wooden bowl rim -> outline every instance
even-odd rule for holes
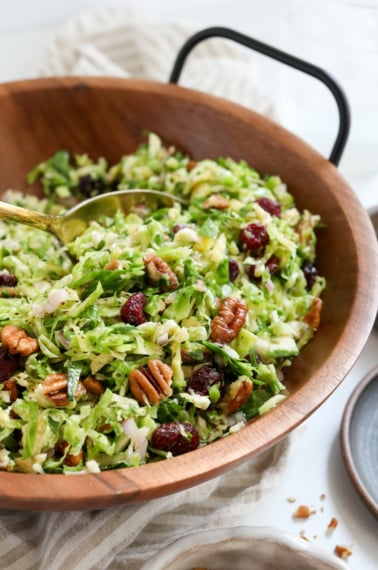
[[[0,98],[13,93],[54,89],[76,90],[81,89],[132,89],[181,99],[212,108],[245,121],[253,122],[253,126],[272,139],[284,131],[286,144],[302,160],[311,160],[316,163],[320,180],[331,179],[343,187],[343,192],[337,196],[339,205],[351,230],[355,243],[358,272],[357,286],[348,319],[337,344],[344,356],[340,362],[339,353],[335,348],[310,379],[281,405],[238,432],[198,450],[167,460],[136,467],[120,469],[93,474],[79,475],[0,473],[3,508],[58,511],[65,510],[94,509],[138,502],[155,498],[182,490],[221,474],[274,444],[295,428],[311,414],[330,396],[350,370],[360,353],[369,335],[374,319],[374,303],[378,305],[378,285],[375,278],[378,273],[378,257],[376,248],[372,258],[367,256],[363,246],[369,239],[372,243],[375,239],[368,216],[354,193],[333,165],[298,137],[272,121],[248,109],[217,97],[175,85],[134,79],[102,78],[59,77],[18,81],[0,85]],[[367,311],[363,300],[368,293],[373,302],[372,311]],[[319,388],[316,401],[312,390],[317,384]],[[254,439],[258,444],[250,444]],[[358,239],[362,233],[364,239]]]

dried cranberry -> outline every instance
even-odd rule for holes
[[[78,184],[80,192],[86,197],[90,197],[99,194],[103,192],[105,188],[104,183],[101,179],[95,179],[89,174],[85,174],[79,178],[79,184]]]
[[[15,373],[18,368],[20,358],[18,354],[13,355],[8,352],[5,348],[0,348],[0,382],[3,382],[7,380]]]
[[[241,230],[239,236],[239,240],[242,245],[243,246],[250,251],[260,255],[262,255],[266,245],[269,243],[269,236],[266,228],[263,224],[257,223],[251,223]]]
[[[172,230],[174,234],[175,234],[181,230],[186,228],[189,227],[185,224],[177,224],[173,226]]]
[[[257,202],[260,206],[262,208],[273,216],[280,217],[281,213],[281,207],[279,203],[274,200],[267,197],[264,197],[257,199]]]
[[[258,353],[254,352],[253,357],[254,360],[258,363],[263,363],[263,361],[261,357]],[[244,356],[244,360],[245,360],[250,363],[252,362],[251,355],[251,353],[249,353]]]
[[[9,287],[15,287],[17,284],[17,280],[16,276],[10,273],[9,273],[3,272],[5,273],[0,273],[0,286]]]
[[[54,447],[54,457],[57,459],[62,459],[66,453],[67,449],[69,445],[65,440],[58,440]]]
[[[260,281],[261,279],[261,277],[256,275],[256,265],[252,264],[254,265],[250,265],[247,269],[247,272],[250,279],[252,279],[256,281]]]
[[[211,387],[216,384],[219,384],[219,388],[220,396],[224,395],[225,387],[224,377],[223,372],[209,365],[204,365],[193,372],[193,373],[187,384],[187,389],[202,395],[208,395]]]
[[[229,262],[229,278],[232,283],[238,276],[239,274],[239,266],[237,261],[233,259],[230,259]]]
[[[279,259],[277,256],[273,255],[267,260],[267,261],[265,265],[268,270],[269,270],[270,274],[271,275],[275,274],[279,266]]]
[[[316,267],[313,263],[309,262],[305,262],[302,267],[302,270],[304,274],[304,276],[306,280],[307,289],[310,290],[314,284],[316,280],[317,274],[318,276],[318,271]]]
[[[144,311],[144,308],[148,300],[145,294],[141,292],[136,293],[132,294],[122,307],[121,310],[121,318],[123,322],[131,325],[136,326],[146,322],[148,318]]]
[[[279,258],[274,255],[272,255],[267,261],[265,264],[266,267],[269,271],[270,275],[273,275],[277,270],[279,266]],[[250,265],[247,271],[248,274],[250,278],[255,280],[256,281],[260,281],[261,277],[256,275],[256,265]]]
[[[151,446],[157,450],[168,451],[175,456],[194,450],[199,446],[199,435],[195,427],[193,427],[189,422],[180,423],[173,422],[162,424],[153,431],[151,438]]]

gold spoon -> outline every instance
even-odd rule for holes
[[[111,217],[119,210],[127,212],[139,204],[147,205],[152,211],[164,206],[172,207],[176,203],[187,204],[184,200],[164,192],[142,189],[123,190],[102,194],[86,200],[73,207],[62,215],[56,216],[32,211],[0,201],[0,219],[20,223],[55,234],[62,243],[66,244],[82,234],[91,222],[98,219],[103,215]]]

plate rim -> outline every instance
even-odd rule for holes
[[[374,380],[378,380],[378,365],[376,365],[365,374],[353,391],[348,400],[343,413],[341,425],[340,436],[341,450],[345,466],[351,481],[357,492],[373,515],[378,519],[378,502],[369,493],[360,476],[360,472],[357,468],[353,456],[350,440],[350,433],[353,414],[362,395]]]

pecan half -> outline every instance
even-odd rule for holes
[[[101,395],[105,390],[103,383],[90,376],[86,378],[85,378],[82,383],[87,391],[93,394],[97,395]]]
[[[314,330],[318,329],[320,325],[320,318],[323,301],[319,298],[314,298],[313,302],[311,307],[304,317],[303,320],[306,324],[310,325]]]
[[[220,343],[228,343],[235,339],[244,325],[247,317],[248,309],[247,303],[243,300],[233,297],[227,297],[221,301],[217,316],[214,319],[212,323],[211,340]]]
[[[57,407],[66,407],[70,403],[67,390],[68,383],[68,379],[67,375],[63,373],[51,374],[46,377],[42,385],[42,393],[47,396],[50,401]],[[86,393],[86,388],[82,382],[78,382],[75,394],[76,399],[82,396]]]
[[[221,195],[219,194],[214,194],[210,196],[203,202],[202,206],[204,209],[208,209],[212,208],[216,209],[221,210],[227,209],[229,206],[229,201]]]
[[[168,365],[157,359],[153,359],[148,362],[147,366],[140,369],[134,369],[130,375],[130,388],[131,392],[137,401],[142,404],[153,405],[164,399],[168,398],[172,394],[171,383],[173,371]]]
[[[233,413],[239,410],[247,401],[252,391],[253,387],[252,381],[247,378],[241,378],[236,380],[227,386],[225,396],[221,399],[220,405],[224,411],[226,415]]]
[[[176,289],[178,286],[178,280],[176,275],[167,263],[153,252],[147,254],[143,257],[143,261],[146,268],[147,274],[151,284],[154,286],[159,286],[162,291],[170,291]]]
[[[19,354],[23,357],[26,357],[40,349],[37,340],[29,336],[24,329],[18,327],[13,325],[7,325],[2,329],[1,336],[2,346],[7,349],[10,354]]]

